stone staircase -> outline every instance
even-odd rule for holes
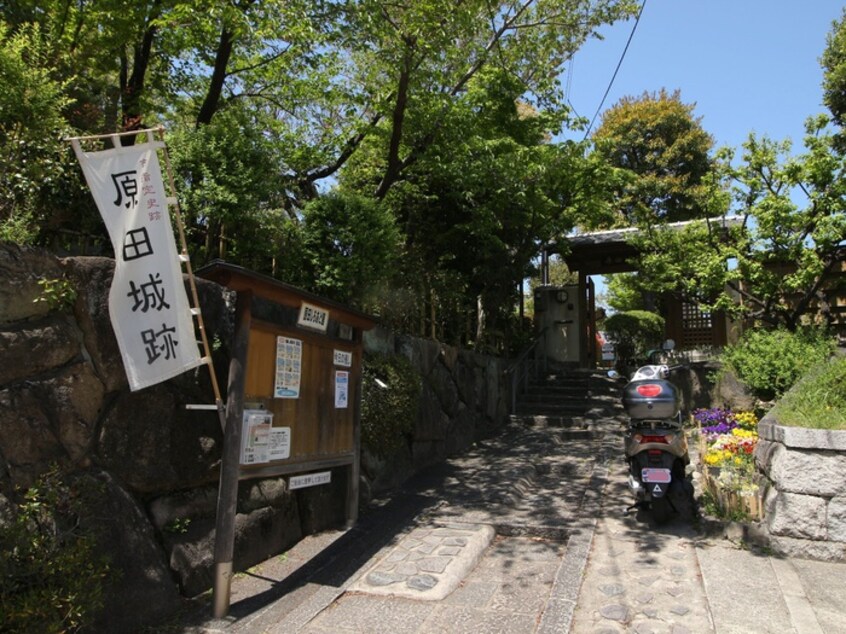
[[[530,382],[527,390],[518,397],[515,411],[511,416],[512,421],[531,426],[557,426],[579,430],[592,430],[598,419],[614,417],[618,412],[622,387],[621,383],[607,377],[605,371],[573,369],[555,373]]]

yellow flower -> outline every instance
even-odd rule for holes
[[[755,429],[758,422],[757,418],[753,412],[740,412],[734,415],[734,419],[741,428],[748,429]]]

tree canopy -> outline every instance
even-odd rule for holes
[[[693,113],[694,105],[683,104],[679,91],[669,94],[663,89],[656,93],[645,93],[638,98],[626,97],[604,113],[599,127],[594,134],[595,151],[612,165],[624,170],[628,177],[619,189],[614,215],[600,220],[606,228],[660,222],[675,222],[703,216],[706,205],[702,183],[712,168],[711,152],[714,142]]]
[[[701,221],[682,230],[660,229],[645,233],[640,240],[642,273],[652,289],[676,292],[707,307],[722,309],[766,323],[796,329],[807,314],[819,310],[825,318],[834,289],[830,282],[838,264],[844,260],[846,229],[846,157],[837,151],[833,131],[826,129],[827,117],[809,118],[804,153],[792,155],[790,141],[778,142],[751,134],[736,165],[733,150],[722,150],[714,180],[722,184],[715,192],[712,200],[721,201],[732,220]]]
[[[541,244],[572,225],[576,216],[603,206],[599,190],[588,186],[590,165],[581,146],[550,142],[570,120],[559,78],[572,53],[602,25],[634,14],[634,0],[511,1],[379,0],[147,0],[129,5],[113,0],[19,0],[0,9],[6,39],[38,32],[38,55],[18,54],[20,70],[29,72],[41,100],[51,105],[63,129],[50,133],[56,144],[42,154],[71,167],[72,183],[37,203],[42,216],[16,216],[15,234],[68,249],[109,252],[110,247],[90,200],[69,195],[85,191],[68,149],[57,142],[62,135],[106,133],[165,124],[192,256],[198,266],[216,256],[291,279],[308,288],[390,316],[418,331],[460,341],[480,341],[492,330],[506,331],[513,318],[508,309]],[[0,223],[11,234],[13,213],[4,207]]]

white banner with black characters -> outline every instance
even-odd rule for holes
[[[203,363],[195,337],[194,326],[172,228],[156,149],[165,146],[159,140],[94,152],[84,152],[75,144],[76,153],[114,247],[116,266],[109,297],[110,316],[131,390],[135,391],[169,379]]]

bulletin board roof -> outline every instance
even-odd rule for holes
[[[251,291],[254,295],[283,305],[297,308],[304,301],[329,311],[333,319],[363,330],[372,329],[378,322],[377,318],[334,301],[314,294],[271,277],[221,260],[215,260],[195,272],[198,276],[213,281],[234,291]]]

